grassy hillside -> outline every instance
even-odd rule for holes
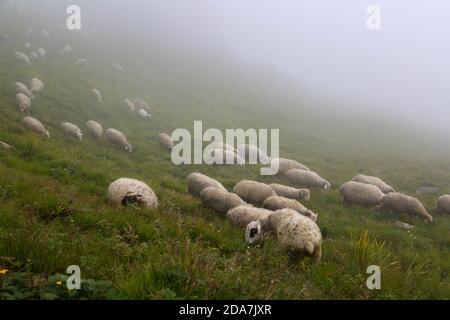
[[[285,99],[281,95],[264,92],[260,85],[233,78],[232,72],[225,67],[207,70],[195,63],[183,67],[167,63],[173,57],[150,56],[113,45],[113,41],[104,40],[53,30],[51,42],[38,37],[32,42],[49,50],[49,57],[30,66],[24,65],[14,59],[13,52],[23,48],[27,26],[19,17],[3,16],[0,20],[0,33],[9,33],[9,40],[0,43],[0,139],[17,147],[15,152],[0,150],[0,269],[8,269],[0,278],[0,298],[111,298],[144,299],[166,298],[211,299],[247,298],[274,299],[414,299],[418,298],[441,299],[450,297],[450,218],[435,215],[433,224],[427,226],[418,218],[382,215],[378,210],[343,206],[337,187],[360,172],[379,175],[399,190],[412,194],[423,181],[430,181],[441,187],[442,193],[450,193],[450,158],[437,139],[379,121],[336,114],[322,114],[306,101]],[[240,180],[246,178],[267,182],[288,183],[281,177],[259,177],[259,167],[176,166],[171,163],[170,156],[158,145],[157,134],[179,127],[191,129],[195,120],[203,120],[205,128],[281,128],[281,156],[294,158],[317,171],[332,183],[332,191],[312,190],[311,200],[305,206],[319,213],[318,223],[323,233],[323,258],[320,264],[292,259],[271,237],[255,248],[245,245],[243,231],[231,225],[224,217],[200,206],[199,200],[186,193],[185,177],[191,172],[199,171],[218,179],[230,190]],[[114,209],[105,201],[108,184],[120,177],[138,178],[152,187],[160,199],[160,209],[149,211],[134,207]],[[33,76],[46,82],[45,95],[34,100],[32,114],[43,122],[51,133],[51,139],[45,140],[24,130],[14,99],[14,81],[28,83]],[[62,121],[70,121],[84,128],[84,122],[92,119],[125,132],[135,151],[129,154],[111,146],[103,139],[96,141],[86,135],[82,144],[64,136],[58,127]],[[83,279],[88,279],[80,292],[68,293],[58,281],[64,281],[66,267],[73,264],[80,265]],[[151,104],[153,120],[145,121],[125,109],[123,99],[141,97]],[[382,290],[370,291],[365,286],[367,265],[378,264],[382,270]],[[89,94],[94,86],[102,91],[105,103],[99,106]],[[74,61],[81,57],[89,57],[91,68],[84,70],[74,67]],[[126,74],[118,75],[109,67],[116,60],[129,70]],[[436,195],[418,197],[432,213]],[[398,219],[415,225],[412,231],[398,229],[393,225]],[[66,58],[58,54],[67,41],[76,51]]]

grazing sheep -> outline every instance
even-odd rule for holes
[[[311,170],[307,167],[294,160],[283,158],[275,158],[271,160],[271,167],[275,167],[277,164],[279,169],[278,172],[280,174],[285,175],[289,170],[294,169],[301,169],[307,171]]]
[[[248,158],[250,162],[250,160],[264,164],[267,164],[270,160],[268,156],[256,146],[247,144],[241,144],[237,146],[237,153],[239,156],[245,160]]]
[[[37,53],[33,51],[34,52],[30,52],[30,57],[34,60],[38,60],[39,58],[39,57],[38,53]]]
[[[158,199],[156,195],[152,189],[145,183],[141,181],[133,179],[125,178],[121,178],[111,183],[108,189],[108,198],[110,202],[114,205],[119,206],[126,206],[133,203],[145,208],[152,209],[157,209],[158,205]]]
[[[450,195],[443,195],[438,198],[437,203],[436,212],[443,214],[450,215]]]
[[[266,209],[274,211],[286,208],[290,208],[307,217],[313,220],[313,221],[317,221],[318,214],[317,214],[303,206],[301,203],[296,200],[287,198],[280,196],[271,196],[264,201],[263,206]]]
[[[123,73],[125,72],[125,70],[122,66],[117,63],[112,63],[112,66],[114,70],[118,72]]]
[[[392,192],[385,195],[381,202],[381,210],[386,212],[397,213],[405,213],[411,216],[417,215],[417,216],[423,217],[426,223],[431,223],[433,219],[431,215],[427,211],[419,200],[415,198],[401,193],[396,192]]]
[[[61,128],[65,134],[72,137],[78,139],[81,143],[82,141],[82,133],[79,127],[74,124],[68,122],[65,122],[61,123]]]
[[[199,196],[201,191],[204,189],[208,187],[212,187],[225,191],[227,191],[223,185],[218,181],[203,174],[197,172],[193,173],[192,173],[187,176],[187,180],[188,192],[193,194],[194,195]]]
[[[151,119],[151,115],[147,113],[147,111],[143,109],[140,109],[138,113],[138,116],[144,119]]]
[[[132,145],[128,142],[126,137],[123,133],[116,129],[110,128],[108,129],[107,129],[105,133],[107,140],[111,143],[118,145],[122,147],[127,151],[131,153],[132,153]]]
[[[266,184],[255,181],[247,180],[242,180],[234,187],[233,191],[237,194],[244,200],[249,203],[256,205],[263,204],[266,199],[272,196],[277,195],[270,186]]]
[[[15,52],[14,54],[16,58],[20,61],[29,65],[33,65],[32,64],[28,56],[25,54],[21,52]]]
[[[349,204],[355,204],[367,207],[374,206],[378,205],[381,202],[385,195],[377,186],[354,181],[349,181],[341,186],[339,190],[342,197],[343,197],[344,203]]]
[[[78,59],[75,64],[76,66],[83,67],[88,67],[89,65],[89,63],[87,59],[85,58],[80,58],[82,59]]]
[[[67,45],[59,52],[62,54],[70,54],[68,53],[72,52],[72,48],[68,45]]]
[[[247,205],[242,205],[231,209],[227,212],[226,216],[231,222],[231,223],[240,227],[245,228],[250,222],[264,219],[268,217],[269,215],[273,214],[273,211],[261,208],[258,208]]]
[[[133,102],[136,108],[139,109],[143,109],[149,112],[150,112],[150,108],[148,104],[142,99],[140,98],[135,98]]]
[[[291,187],[279,184],[273,183],[275,184],[270,184],[270,186],[275,192],[278,195],[286,198],[298,200],[310,200],[310,190],[306,189],[298,189]]]
[[[390,186],[384,182],[384,181],[377,177],[360,174],[354,177],[353,177],[352,181],[354,181],[371,185],[374,185],[378,187],[382,192],[386,194],[391,192],[395,192],[395,190]]]
[[[162,146],[167,149],[170,150],[172,150],[174,146],[174,144],[170,136],[164,133],[160,133],[162,134],[159,134],[159,141],[161,145]]]
[[[39,48],[38,51],[38,53],[41,58],[45,58],[47,54],[46,50],[42,48]]]
[[[132,101],[128,99],[125,99],[125,103],[128,108],[131,112],[134,112],[136,109],[136,107]]]
[[[28,96],[23,93],[17,93],[16,96],[16,102],[18,107],[20,111],[21,112],[25,113],[30,114],[31,110],[31,100]]]
[[[26,50],[30,50],[32,46],[29,42],[25,42],[24,47]]]
[[[100,90],[94,88],[94,89],[91,90],[91,91],[93,95],[96,99],[99,104],[103,103],[102,94]]]
[[[42,94],[44,90],[44,82],[37,78],[32,78],[31,82],[30,83],[30,90],[32,94]]]
[[[86,122],[86,126],[88,131],[94,139],[96,139],[100,138],[103,134],[103,128],[101,124],[95,121],[91,120]]]
[[[323,188],[327,190],[331,187],[330,183],[321,177],[316,173],[311,171],[307,171],[300,169],[291,169],[285,174],[289,182],[295,185],[306,187],[312,187]]]
[[[210,151],[209,156],[209,160],[208,157],[206,159],[207,163],[219,165],[232,165],[236,164],[239,165],[243,165],[245,164],[245,160],[243,159],[235,153],[231,151],[223,149],[214,149]]]
[[[6,143],[7,142],[0,141],[0,149],[9,150],[15,150],[16,148]]]
[[[321,244],[322,242],[322,235],[320,229],[315,222],[292,209],[281,209],[270,215],[267,218],[251,222],[247,225],[245,238],[247,243],[253,244],[259,242],[265,233],[272,232],[275,236],[280,244],[288,248],[301,255],[305,254],[313,257],[316,261],[320,261],[322,254]]]
[[[213,187],[208,187],[203,189],[200,193],[200,198],[203,206],[210,208],[219,213],[227,213],[231,209],[241,205],[245,205],[246,204],[237,194],[226,191]]]
[[[38,119],[28,116],[23,118],[23,124],[25,128],[30,130],[38,134],[47,138],[51,138],[49,133],[44,126]]]
[[[16,94],[17,93],[21,93],[25,95],[30,98],[34,98],[33,94],[31,92],[26,85],[20,82],[16,82],[15,85]]]

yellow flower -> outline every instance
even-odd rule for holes
[[[58,281],[55,283],[59,286],[63,285],[62,284],[62,281]]]
[[[0,274],[4,275],[10,271],[7,269],[2,269],[1,271],[0,269]]]

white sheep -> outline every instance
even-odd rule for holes
[[[136,109],[136,107],[133,102],[129,99],[125,99],[124,101],[127,108],[132,112],[134,112]]]
[[[322,245],[322,235],[320,229],[315,222],[308,218],[291,209],[281,209],[270,215],[266,218],[256,221],[251,222],[247,225],[245,238],[247,243],[253,244],[258,242],[262,239],[263,235],[270,232],[274,234],[278,242],[282,245],[301,255],[305,254],[313,257],[316,261],[320,261],[322,254],[321,243]]]
[[[94,89],[91,90],[91,92],[97,101],[97,102],[101,104],[102,102],[103,104],[103,101],[102,94],[100,90],[94,88]]]
[[[33,51],[34,52],[30,52],[30,57],[34,60],[39,60],[39,56],[38,53],[37,53]]]
[[[275,192],[278,195],[286,198],[298,200],[310,200],[310,190],[306,189],[299,189],[288,186],[286,186],[281,184],[273,183],[275,184],[270,184],[270,186]]]
[[[26,85],[20,82],[16,82],[15,85],[15,87],[16,93],[20,93],[24,94],[31,99],[35,97],[33,95]]]
[[[30,83],[30,90],[32,94],[43,94],[44,90],[44,82],[37,78],[32,78],[31,82]]]
[[[210,150],[219,149],[226,150],[230,151],[234,153],[236,152],[236,149],[232,146],[229,144],[221,142],[216,142],[207,146],[206,150]]]
[[[246,161],[247,158],[254,163],[258,162],[262,164],[268,164],[270,160],[266,153],[265,153],[256,146],[247,144],[241,144],[237,146],[237,154]]]
[[[21,92],[16,94],[16,102],[18,107],[20,111],[21,112],[25,113],[30,114],[31,110],[31,101],[30,97],[29,97],[23,93],[22,94]]]
[[[310,169],[304,165],[296,161],[291,159],[281,158],[275,158],[271,160],[271,168],[275,167],[275,169],[278,165],[279,171],[278,169],[278,174],[285,175],[289,170],[294,169],[301,169],[307,171],[311,170]]]
[[[433,219],[431,214],[429,214],[425,208],[419,200],[415,198],[401,193],[396,192],[392,192],[385,195],[382,200],[380,206],[382,211],[394,213],[399,214],[404,213],[412,216],[416,215],[424,218],[426,223],[431,223]]]
[[[110,128],[106,130],[105,134],[107,139],[110,143],[118,145],[125,149],[127,151],[131,153],[132,153],[132,145],[128,142],[126,137],[123,133],[116,129]]]
[[[151,115],[147,113],[147,111],[143,109],[140,109],[138,113],[138,115],[140,118],[147,119],[151,119]]]
[[[316,172],[299,169],[290,169],[286,174],[288,181],[292,184],[305,187],[312,187],[323,188],[326,190],[330,189],[331,185],[330,183],[318,175]]]
[[[112,66],[114,70],[121,73],[125,73],[125,70],[120,64],[116,63],[112,63]]]
[[[76,61],[75,65],[81,67],[88,67],[89,65],[88,59],[84,58],[81,58]]]
[[[345,204],[355,204],[368,207],[377,205],[381,202],[385,195],[377,186],[354,181],[350,181],[345,183],[340,187],[339,191],[343,199]]]
[[[21,52],[15,52],[14,54],[16,58],[20,61],[29,65],[33,65],[32,64],[28,56],[25,54]]]
[[[67,45],[59,52],[62,54],[68,54],[72,52],[72,48],[68,45]]]
[[[206,188],[209,187],[214,187],[224,191],[227,191],[223,185],[218,181],[203,174],[196,172],[195,172],[188,175],[186,180],[188,188],[188,192],[193,194],[194,195],[199,196],[201,191]]]
[[[0,149],[9,150],[15,150],[16,148],[3,141],[0,141]]]
[[[80,128],[74,124],[69,122],[65,122],[61,123],[61,128],[65,134],[72,137],[78,139],[81,143],[82,141],[82,132]]]
[[[437,201],[436,212],[442,214],[450,215],[450,195],[443,195],[439,197]]]
[[[352,181],[373,185],[377,186],[382,192],[386,194],[391,192],[395,192],[395,190],[390,186],[384,182],[384,181],[377,177],[360,174],[353,177]]]
[[[245,205],[246,204],[237,194],[226,191],[213,187],[208,187],[203,189],[200,193],[200,198],[203,206],[210,208],[219,213],[227,213],[231,209],[241,205]]]
[[[95,121],[91,120],[90,120],[86,122],[86,126],[88,131],[91,135],[92,137],[96,139],[100,138],[103,134],[103,128],[101,124]]]
[[[234,186],[233,191],[241,197],[245,201],[254,205],[263,204],[266,199],[272,196],[277,195],[270,186],[264,183],[248,180],[243,180]]]
[[[274,211],[286,208],[290,208],[307,217],[314,221],[317,221],[318,214],[317,214],[303,206],[301,203],[296,200],[283,197],[279,196],[271,196],[264,201],[263,206],[266,209]]]
[[[242,205],[236,207],[229,210],[226,215],[232,224],[236,225],[240,227],[245,228],[250,222],[264,219],[273,213],[273,211],[261,208],[257,208],[252,206],[246,205]]]
[[[147,102],[140,98],[135,98],[133,102],[137,110],[138,109],[143,109],[149,112],[150,112],[150,108]]]
[[[159,139],[160,145],[167,149],[168,150],[172,150],[174,146],[174,144],[170,136],[164,133],[160,133],[162,134],[159,134]]]
[[[28,116],[23,118],[22,122],[25,128],[30,130],[38,134],[47,138],[50,138],[50,133],[38,119]]]
[[[245,164],[245,160],[235,153],[229,150],[221,149],[214,149],[209,152],[205,158],[206,163],[220,165],[233,165],[235,164],[239,165],[243,165]]]
[[[152,189],[144,182],[134,179],[125,178],[121,178],[111,183],[108,189],[108,198],[111,203],[116,206],[126,206],[133,203],[137,204],[142,207],[150,209],[157,209],[158,205],[158,199],[156,195]]]
[[[41,58],[45,58],[47,54],[46,50],[42,48],[39,48],[38,51],[38,53]]]

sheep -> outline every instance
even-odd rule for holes
[[[225,214],[229,210],[238,206],[247,204],[236,194],[213,187],[208,187],[203,189],[200,193],[200,198],[203,206],[212,209],[217,212]]]
[[[239,226],[237,227],[245,228],[250,222],[264,219],[268,217],[269,215],[273,214],[273,211],[261,208],[258,208],[247,205],[243,205],[235,207],[229,210],[226,215],[232,224]]]
[[[416,215],[424,218],[426,223],[431,223],[433,219],[431,215],[427,211],[419,200],[415,198],[401,193],[396,192],[392,192],[385,195],[382,200],[380,207],[382,211],[394,213],[405,213],[411,216]]]
[[[16,102],[20,111],[24,113],[30,114],[31,110],[31,100],[28,96],[23,93],[17,93],[16,96]]]
[[[0,141],[0,149],[9,150],[15,150],[16,148],[10,145],[3,141]]]
[[[245,201],[255,205],[262,204],[268,198],[272,196],[277,195],[270,186],[266,184],[255,181],[247,180],[243,180],[234,186],[233,191],[241,197]]]
[[[227,191],[223,185],[218,181],[203,174],[196,172],[195,172],[188,175],[186,180],[188,188],[188,192],[196,196],[199,196],[201,191],[206,188],[208,187],[212,187],[217,188],[224,191]]]
[[[443,195],[439,197],[437,201],[436,212],[442,214],[450,215],[450,195]]]
[[[94,89],[91,90],[91,92],[96,99],[99,104],[103,103],[102,94],[100,90],[94,88]]]
[[[150,108],[148,104],[142,99],[140,98],[135,98],[133,102],[136,108],[139,109],[143,109],[149,112],[150,112]]]
[[[103,134],[103,128],[101,124],[95,121],[91,120],[90,120],[86,122],[86,126],[88,131],[94,139],[96,139],[100,138]]]
[[[31,92],[26,85],[20,82],[16,82],[15,85],[16,94],[17,93],[21,93],[25,95],[30,98],[34,98],[33,94]]]
[[[45,58],[47,54],[46,50],[42,48],[39,48],[38,51],[38,53],[41,58]]]
[[[30,83],[30,90],[32,94],[42,94],[44,90],[44,82],[37,78],[32,78],[31,82]]]
[[[136,109],[136,107],[133,102],[129,99],[126,99],[124,100],[125,104],[131,112],[134,112]]]
[[[30,130],[38,134],[47,138],[50,138],[50,133],[46,129],[42,123],[37,119],[29,116],[23,118],[22,122],[25,128]]]
[[[174,144],[170,136],[164,133],[160,133],[162,134],[159,134],[159,139],[160,145],[169,150],[169,151],[173,149],[174,145]]]
[[[89,65],[89,63],[87,59],[85,58],[81,58],[76,61],[75,65],[81,67],[88,67]]]
[[[138,113],[138,116],[144,119],[151,119],[151,115],[147,113],[147,111],[143,109],[140,109]]]
[[[377,186],[382,192],[386,194],[391,192],[395,192],[395,190],[390,186],[384,182],[384,181],[377,177],[360,174],[353,177],[352,181],[373,185]]]
[[[315,172],[311,171],[307,171],[300,169],[290,169],[286,174],[288,181],[292,184],[305,187],[312,187],[323,188],[326,190],[330,189],[331,185],[330,183],[321,177]]]
[[[305,254],[314,258],[317,262],[321,260],[322,252],[321,246],[322,240],[322,235],[320,229],[315,222],[292,209],[287,208],[278,210],[266,218],[251,222],[247,225],[245,237],[247,243],[252,244],[259,242],[266,233],[272,232],[280,244],[290,249],[298,254],[304,255]]]
[[[24,46],[25,50],[30,50],[32,46],[29,42],[25,42]]]
[[[379,205],[385,195],[377,186],[354,181],[350,181],[345,183],[340,187],[339,191],[343,199],[345,204],[356,204],[367,207]]]
[[[234,153],[236,152],[235,148],[229,144],[221,142],[215,142],[217,143],[213,143],[207,146],[207,148],[211,150],[218,149],[226,150],[230,151]]]
[[[298,189],[291,187],[279,184],[273,183],[275,184],[270,184],[270,186],[275,192],[278,195],[286,198],[298,200],[310,200],[310,190],[306,189]]]
[[[33,51],[34,52],[30,52],[30,57],[34,60],[38,60],[39,58],[39,57],[38,53],[37,53]]]
[[[122,66],[117,63],[112,63],[112,66],[114,70],[118,72],[123,73],[125,72],[125,70]]]
[[[74,124],[68,122],[65,122],[61,123],[61,128],[66,135],[73,137],[77,139],[81,142],[82,142],[82,133],[79,127]]]
[[[278,165],[279,171],[278,169],[278,174],[285,175],[289,170],[294,169],[301,169],[306,171],[310,171],[310,169],[302,164],[294,160],[283,158],[275,158],[271,160],[271,167],[277,167]]]
[[[21,52],[15,52],[14,54],[16,58],[20,61],[29,65],[33,65],[32,64],[28,56],[25,54]]]
[[[247,144],[241,144],[237,146],[237,154],[245,160],[245,159],[249,158],[249,160],[257,162],[258,161],[263,164],[267,164],[270,160],[268,156],[256,146]]]
[[[313,221],[317,221],[318,214],[317,214],[303,206],[301,203],[296,200],[283,197],[279,196],[272,196],[264,200],[263,207],[269,210],[275,211],[281,209],[288,208],[292,209],[305,216],[313,220]]]
[[[131,153],[132,153],[132,145],[128,142],[126,137],[123,133],[116,129],[110,128],[106,130],[105,134],[107,139],[110,143],[118,145],[122,147],[127,151]]]
[[[144,182],[134,179],[125,178],[121,178],[111,183],[108,189],[108,199],[113,205],[118,206],[126,206],[133,203],[145,208],[154,210],[158,208],[158,199],[156,195],[152,189]]]
[[[59,52],[62,54],[68,54],[72,52],[72,48],[68,45],[67,45]]]
[[[235,165],[233,164],[243,165],[245,164],[245,160],[243,159],[235,153],[229,150],[221,149],[214,149],[210,151],[209,156],[206,157],[206,162],[211,164],[222,165]]]

